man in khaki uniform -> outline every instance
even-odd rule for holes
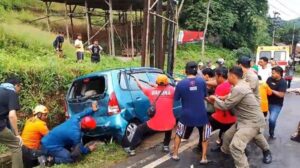
[[[238,59],[237,64],[242,68],[243,72],[243,80],[248,83],[250,87],[253,92],[258,103],[260,104],[261,99],[260,101],[259,86],[259,81],[258,77],[256,73],[250,69],[251,63],[251,59],[248,57],[243,56]],[[270,147],[267,141],[264,136],[259,136],[261,135],[254,137],[254,141],[257,146],[260,147],[263,152],[263,162],[267,164],[270,164],[272,161],[272,156],[270,151]]]
[[[241,68],[236,66],[230,69],[229,73],[228,80],[233,87],[229,96],[224,102],[215,96],[210,96],[210,100],[215,100],[214,107],[223,110],[231,110],[237,117],[237,121],[224,135],[223,144],[221,148],[222,152],[232,155],[235,163],[235,167],[240,168],[248,168],[249,166],[245,153],[245,149],[248,143],[257,136],[263,136],[263,131],[266,124],[263,115],[260,110],[260,105],[256,99],[254,94],[249,86],[249,84],[242,80],[243,72]]]

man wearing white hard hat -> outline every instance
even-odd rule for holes
[[[218,68],[223,67],[225,63],[225,60],[223,58],[219,58],[216,62],[218,66],[216,67]]]
[[[43,105],[38,105],[34,108],[33,113],[33,117],[32,117],[26,121],[22,134],[23,144],[23,149],[22,147],[23,155],[24,167],[26,168],[30,168],[39,165],[37,157],[41,155],[40,148],[40,142],[43,136],[45,136],[49,131],[46,121],[48,117],[49,110]]]

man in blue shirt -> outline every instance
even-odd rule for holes
[[[184,135],[187,127],[197,127],[199,131],[200,138],[202,142],[202,158],[200,162],[202,164],[207,164],[208,162],[206,155],[208,144],[208,139],[210,135],[210,128],[208,125],[208,118],[207,113],[204,102],[205,96],[206,98],[207,89],[205,81],[201,77],[196,77],[197,73],[197,64],[193,61],[187,63],[185,69],[186,74],[187,78],[179,82],[176,87],[175,92],[174,101],[181,100],[182,106],[182,113],[177,126],[175,141],[174,148],[174,152],[172,155],[172,160],[179,160],[178,154],[178,150],[180,145],[181,139]]]
[[[82,141],[83,132],[85,132],[96,128],[96,121],[90,116],[94,112],[98,111],[97,102],[93,102],[92,107],[85,110],[85,111],[72,116],[70,119],[61,124],[57,126],[52,130],[45,136],[41,139],[42,150],[45,155],[50,156],[46,159],[44,156],[39,158],[40,165],[48,164],[48,162],[53,162],[57,164],[66,163],[71,163],[75,162],[78,156],[73,156],[72,149],[80,150],[79,154],[86,154],[90,152],[95,150],[96,147],[94,143],[88,146],[83,146]]]

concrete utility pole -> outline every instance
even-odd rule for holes
[[[292,53],[293,63],[295,59],[295,51],[296,47],[294,47],[294,43],[295,33],[295,26],[296,26],[294,22],[293,32],[292,39]]]
[[[273,25],[273,33],[272,42],[272,46],[276,45],[275,44],[275,36],[277,23],[276,23],[278,18],[280,17],[277,17],[281,14],[278,12],[274,12]]]
[[[207,6],[206,20],[205,27],[203,35],[202,45],[201,56],[203,59],[205,52],[205,40],[208,26],[209,22],[209,17],[210,9],[211,1],[213,0],[209,0]]]

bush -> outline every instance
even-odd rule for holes
[[[23,9],[27,7],[34,7],[39,5],[40,7],[42,4],[42,2],[38,0],[1,0],[0,2],[0,6],[3,6],[4,9],[9,10],[19,10]]]
[[[193,44],[189,44],[179,45],[178,48],[176,57],[175,61],[175,65],[177,73],[182,73],[183,69],[184,70],[185,63],[192,60],[197,62],[201,61],[203,62],[212,61],[213,63],[219,58],[224,58],[227,66],[232,66],[235,62],[236,59],[233,53],[229,50],[222,48],[217,47],[210,44],[206,45],[205,51],[205,55],[202,59],[201,54],[201,44],[199,43],[195,43]]]
[[[254,55],[251,49],[250,49],[246,47],[241,47],[243,48],[240,48],[236,50],[233,51],[236,58],[238,58],[242,56],[247,56],[251,58],[254,56]]]

